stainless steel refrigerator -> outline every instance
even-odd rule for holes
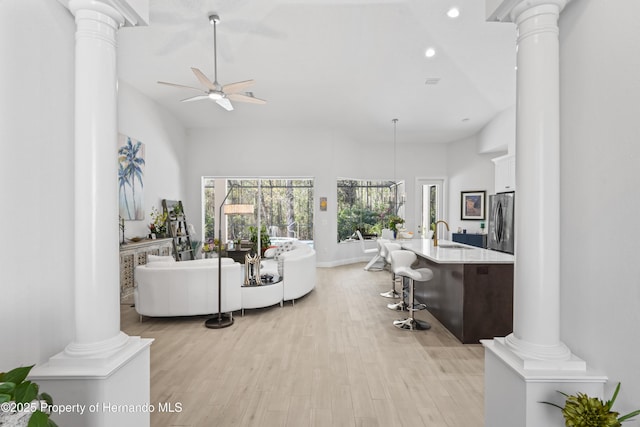
[[[511,254],[514,253],[514,206],[515,196],[513,191],[506,193],[500,193],[489,196],[489,203],[490,209],[488,223],[488,231],[487,248]]]

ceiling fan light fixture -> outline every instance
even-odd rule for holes
[[[212,13],[207,16],[213,28],[213,62],[214,78],[212,82],[199,68],[191,67],[192,71],[201,85],[205,87],[205,90],[194,87],[183,85],[158,81],[158,83],[176,87],[188,88],[200,91],[200,95],[181,100],[184,102],[195,101],[208,99],[214,101],[223,108],[228,111],[234,110],[231,101],[246,102],[256,104],[265,104],[266,101],[255,97],[252,92],[246,92],[246,96],[239,92],[256,83],[252,80],[247,80],[228,84],[223,86],[218,83],[217,76],[217,42],[216,29],[217,25],[220,21],[219,15]]]

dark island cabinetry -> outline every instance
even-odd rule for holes
[[[436,263],[419,256],[419,267],[428,267],[435,273],[433,279],[427,282],[415,282],[416,299],[425,304],[429,312],[464,344],[478,344],[481,339],[488,339],[505,336],[511,333],[513,329],[513,264],[444,264]]]

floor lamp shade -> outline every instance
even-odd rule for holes
[[[227,215],[250,214],[254,214],[254,206],[251,204],[228,204],[224,206],[224,214]]]

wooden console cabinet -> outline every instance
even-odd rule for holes
[[[147,255],[151,254],[154,255],[168,256],[172,255],[172,247],[173,243],[171,238],[164,239],[149,239],[138,242],[125,244],[120,246],[120,299],[121,303],[133,303],[134,275],[135,266],[147,264]]]

